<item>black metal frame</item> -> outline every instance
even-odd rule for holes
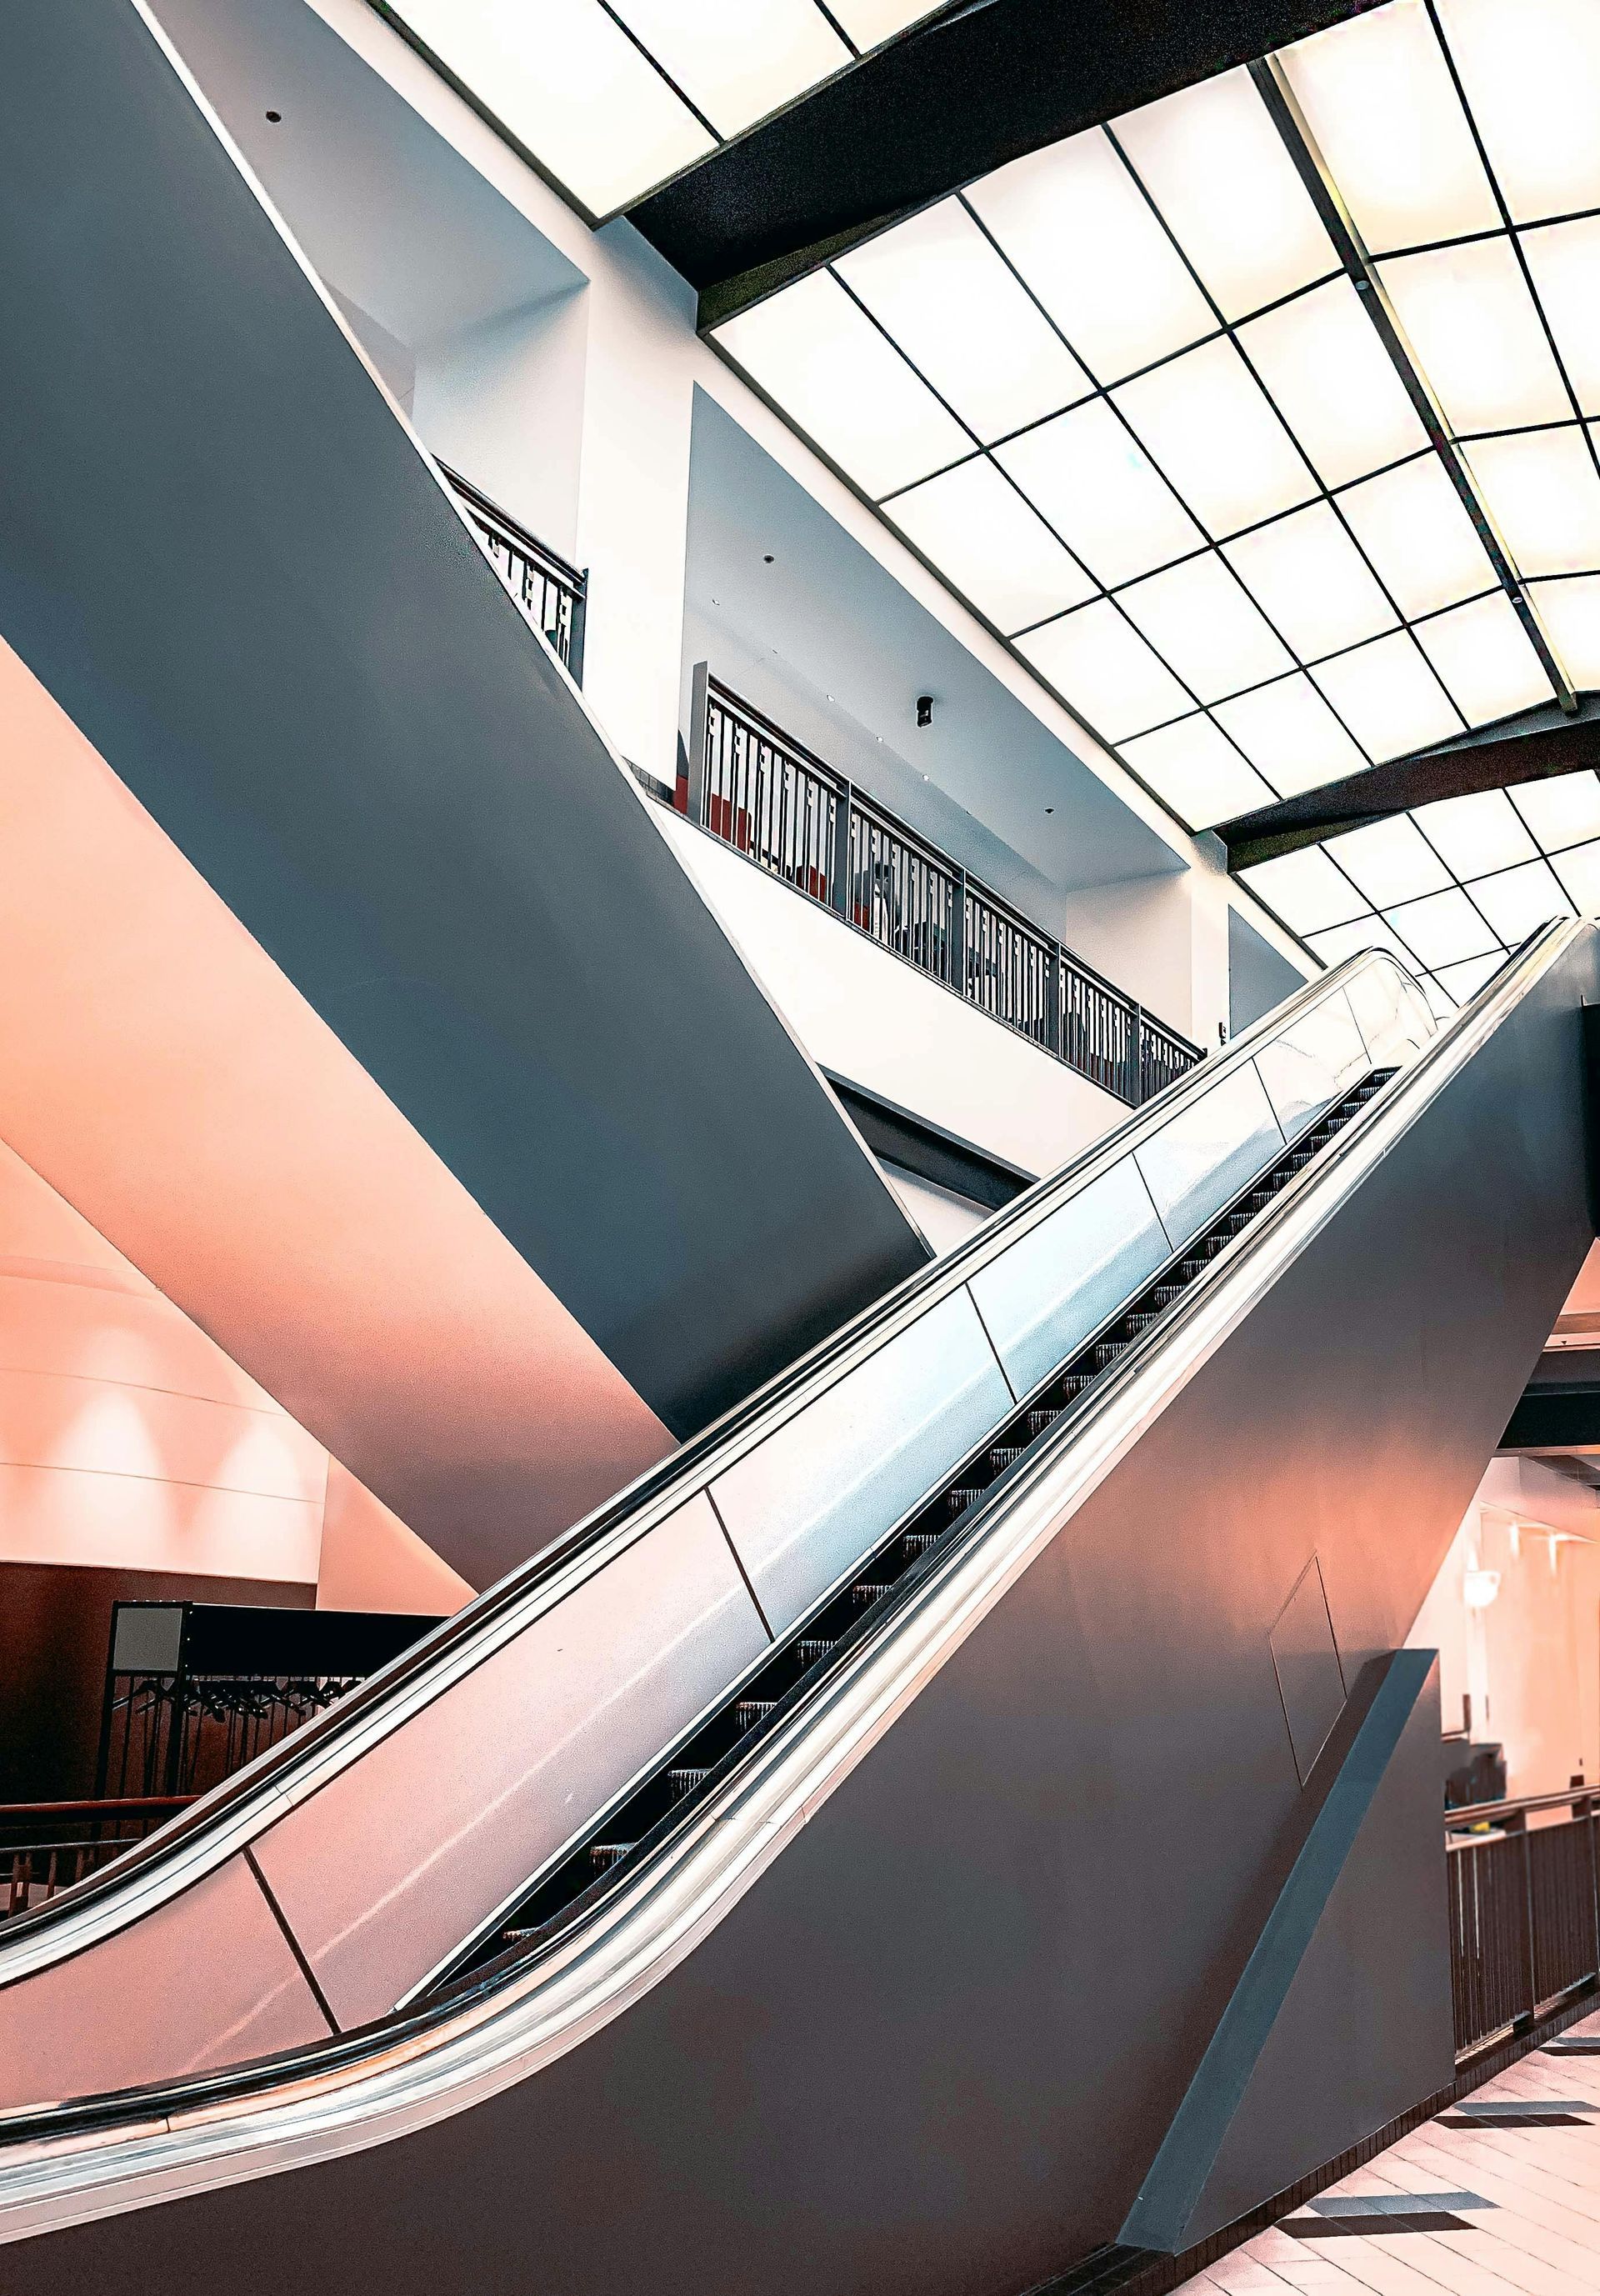
[[[506,588],[530,623],[541,632],[579,686],[582,681],[587,575],[546,545],[477,487],[440,462],[439,471],[486,541],[489,555]]]
[[[1447,1816],[1452,1983],[1458,2063],[1531,2027],[1567,1998],[1600,1982],[1600,1790],[1591,1789],[1459,1808]],[[1529,1817],[1569,1811],[1568,1822],[1530,1826]]]
[[[711,676],[704,662],[694,666],[689,738],[674,803],[687,817],[906,962],[1129,1105],[1140,1106],[1203,1059],[1202,1052],[1152,1016],[1063,947]]]

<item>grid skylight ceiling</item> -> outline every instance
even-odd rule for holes
[[[1240,69],[1010,164],[724,324],[718,344],[1136,772],[1196,829],[1600,682],[1600,0],[1391,0],[1281,53],[1261,80]],[[1451,947],[1438,909],[1412,922],[1431,949]],[[1414,954],[1429,969],[1477,962],[1468,946],[1456,955]]]
[[[414,34],[481,105],[595,219],[614,213],[903,29],[939,10],[948,0],[396,0],[382,10]]]

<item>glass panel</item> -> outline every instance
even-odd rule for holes
[[[1403,613],[1415,618],[1495,587],[1495,572],[1467,512],[1440,463],[1432,454],[1341,493],[1340,506],[1356,536]]]
[[[1409,636],[1399,632],[1317,666],[1314,678],[1357,739],[1376,761],[1443,740],[1460,729],[1458,718]]]
[[[1327,841],[1325,850],[1374,906],[1382,909],[1447,886],[1450,879],[1443,865],[1411,821],[1399,816],[1374,823]]]
[[[1560,421],[1572,411],[1510,242],[1499,237],[1401,258],[1382,266],[1382,278],[1415,356],[1457,435],[1530,423]]]
[[[1600,114],[1600,15],[1592,0],[1440,0],[1440,16],[1489,159],[1513,217],[1521,222],[1600,206],[1600,144],[1595,127]]]
[[[972,1292],[1016,1395],[1026,1395],[1062,1363],[1152,1276],[1169,1257],[1170,1246],[1131,1156],[1087,1185],[1027,1233],[972,1280]]]
[[[1276,676],[1292,667],[1292,658],[1221,559],[1209,553],[1129,586],[1120,594],[1120,603],[1165,660],[1203,702]]]
[[[1284,1138],[1292,1139],[1313,1119],[1352,1089],[1371,1066],[1366,1046],[1349,1002],[1342,993],[1333,993],[1255,1054],[1255,1064]]]
[[[1415,809],[1412,818],[1449,869],[1463,881],[1510,867],[1534,856],[1537,848],[1503,791],[1491,790],[1439,801]]]
[[[1242,878],[1292,930],[1305,935],[1358,916],[1366,906],[1362,896],[1319,846],[1309,848],[1241,871]]]
[[[1135,1151],[1135,1159],[1175,1250],[1210,1224],[1247,1182],[1276,1160],[1284,1144],[1255,1067],[1245,1066],[1175,1114],[1154,1136]]]
[[[1590,416],[1600,413],[1600,299],[1596,283],[1600,280],[1600,216],[1527,232],[1520,237],[1538,295],[1582,411]]]
[[[1388,911],[1390,922],[1424,964],[1432,969],[1484,953],[1492,947],[1494,936],[1464,892],[1452,889]]]
[[[1337,256],[1281,139],[1246,71],[1224,72],[1115,121],[1114,133],[1196,271],[1228,319],[1235,319],[1337,268]]]
[[[1086,601],[1094,592],[1093,583],[1016,488],[987,457],[977,457],[896,497],[886,506],[889,518],[981,613],[1008,635]]]
[[[1571,913],[1571,906],[1547,863],[1538,860],[1497,874],[1478,879],[1472,886],[1473,898],[1508,949],[1515,947],[1544,922]]]
[[[885,495],[967,455],[972,441],[835,279],[819,271],[716,329],[716,340],[869,495]]]
[[[1006,1415],[1013,1399],[965,1290],[939,1301],[715,1480],[710,1495],[775,1635],[783,1633]]]
[[[1350,281],[1342,276],[1239,329],[1240,344],[1325,484],[1333,488],[1425,448],[1427,433]]]
[[[1309,498],[1316,490],[1312,474],[1234,344],[1217,340],[1119,388],[1113,398],[1158,466],[1194,517],[1214,536],[1224,536]]]
[[[835,267],[931,384],[981,437],[989,440],[1021,428],[1084,398],[1093,387],[1081,367],[959,201],[947,200],[838,259]]]
[[[1469,725],[1480,726],[1554,699],[1554,689],[1508,598],[1503,593],[1468,603],[1418,626],[1416,637]]]
[[[1333,508],[1320,502],[1225,545],[1225,555],[1290,645],[1305,660],[1340,651],[1397,626],[1397,615]]]
[[[1497,227],[1498,212],[1422,0],[1392,0],[1391,4],[1311,37],[1284,52],[1282,62],[1310,127],[1366,243],[1375,254]]]
[[[1307,677],[1299,674],[1216,705],[1215,716],[1250,759],[1266,776],[1282,797],[1366,769],[1369,762]]]
[[[596,0],[543,0],[536,29],[524,0],[405,0],[396,13],[592,213],[606,213],[714,150],[715,141]]]
[[[677,0],[611,0],[611,6],[723,137],[730,137],[850,62],[850,52],[810,0],[701,0],[688,10]]]
[[[1276,795],[1208,718],[1196,715],[1121,745],[1123,756],[1135,771],[1192,829],[1204,828],[1272,802]]]
[[[1200,546],[1204,537],[1138,444],[1104,401],[1079,407],[996,449],[996,456],[1060,536],[1100,580],[1109,585],[1130,579]]]
[[[1584,430],[1575,424],[1560,428],[1475,441],[1465,451],[1478,488],[1521,573],[1527,578],[1600,570],[1600,480]]]
[[[1529,594],[1556,656],[1575,686],[1582,688],[1600,687],[1600,576],[1591,575],[1531,584]]]
[[[1116,380],[1215,330],[1216,320],[1134,180],[1104,134],[1096,128],[1014,160],[970,188],[969,201],[1063,330],[1077,355],[1102,382]]]
[[[1510,786],[1506,793],[1543,852],[1553,853],[1600,835],[1600,781],[1592,771],[1585,770]]]
[[[1124,740],[1193,710],[1194,698],[1161,662],[1137,632],[1108,601],[1085,607],[1017,640],[1019,649],[1104,739]]]

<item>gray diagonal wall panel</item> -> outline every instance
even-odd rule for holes
[[[0,629],[107,760],[651,1406],[680,1434],[703,1423],[923,1259],[925,1250],[818,1080],[655,832],[570,690],[527,629],[319,293],[129,0],[0,1]]]

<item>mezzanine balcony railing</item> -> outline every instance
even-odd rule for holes
[[[717,682],[697,666],[687,775],[678,784],[676,803],[690,818],[923,972],[1129,1105],[1140,1105],[1196,1064],[1203,1055],[1075,956]]]
[[[530,622],[542,631],[577,683],[581,685],[587,578],[537,539],[469,481],[441,463],[440,471],[487,543],[489,555],[505,587]]]

